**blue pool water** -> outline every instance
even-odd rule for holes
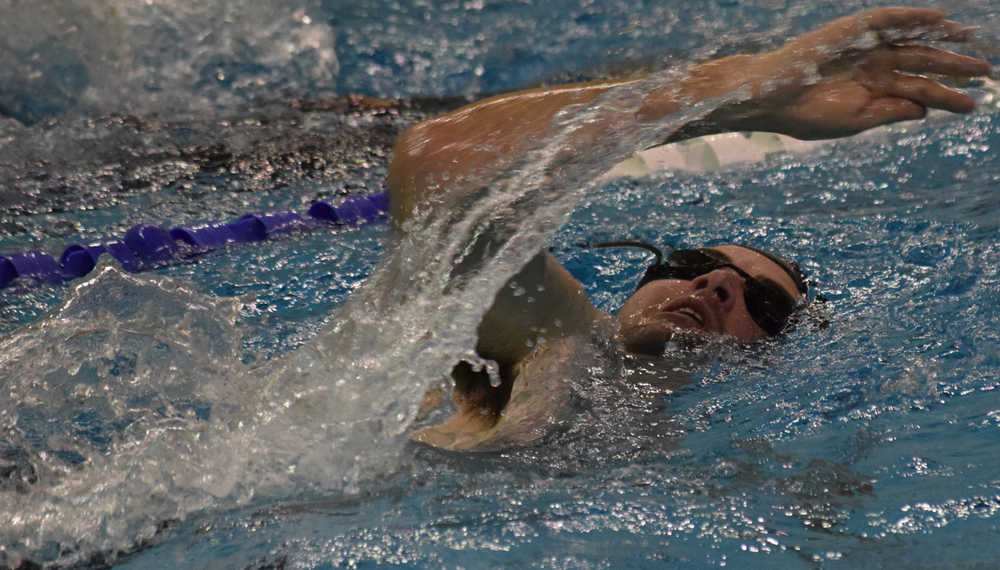
[[[435,419],[416,417],[422,391],[442,380],[504,273],[501,261],[452,300],[416,276],[383,270],[364,283],[386,251],[422,252],[420,242],[395,244],[386,226],[304,232],[257,247],[235,247],[135,276],[103,264],[90,278],[62,286],[18,286],[0,292],[0,521],[0,566],[33,561],[128,568],[507,567],[994,567],[998,562],[1000,386],[1000,158],[1000,109],[980,90],[981,106],[970,116],[942,117],[710,174],[670,173],[611,182],[588,191],[555,235],[526,235],[530,247],[551,247],[603,309],[614,310],[626,298],[643,265],[637,253],[584,250],[577,243],[628,236],[677,247],[735,241],[772,249],[800,261],[825,298],[786,339],[751,349],[714,345],[685,365],[596,358],[581,384],[590,406],[574,428],[534,447],[497,454],[453,454],[406,443],[410,426]],[[373,191],[384,174],[384,152],[306,170],[281,147],[246,163],[208,169],[188,147],[252,144],[257,137],[377,127],[369,116],[290,115],[280,100],[352,92],[381,97],[475,95],[551,79],[587,77],[621,59],[643,64],[663,53],[673,61],[761,46],[866,3],[827,7],[804,3],[374,2],[345,6],[331,0],[266,8],[254,3],[77,3],[21,10],[6,22],[0,107],[13,118],[0,125],[3,176],[2,252],[116,236],[132,223],[197,223],[267,209],[301,208],[315,198]],[[982,43],[995,46],[998,14],[988,3],[964,2],[953,9],[956,19],[982,24]],[[146,126],[129,131],[129,113]],[[44,180],[66,183],[62,195]]]

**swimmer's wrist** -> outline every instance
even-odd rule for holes
[[[690,70],[689,74],[680,84],[665,86],[652,92],[643,103],[638,112],[638,118],[643,121],[658,121],[702,101],[720,99],[721,105],[706,115],[679,128],[666,142],[673,142],[700,136],[738,131],[755,130],[756,126],[767,123],[766,110],[760,107],[760,96],[766,82],[768,62],[758,55],[734,55],[695,66]]]
[[[783,124],[783,114],[793,94],[798,93],[817,71],[797,59],[783,47],[773,51],[747,57],[739,62],[744,66],[737,72],[738,84],[733,88],[737,96],[730,104],[722,106],[709,115],[718,126],[718,132],[739,132],[760,131],[784,133],[788,126]]]

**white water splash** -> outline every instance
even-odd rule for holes
[[[24,3],[13,0],[0,0],[0,38],[0,79],[12,90],[24,90],[24,97],[4,96],[8,112],[28,122],[70,110],[95,110],[99,112],[187,112],[228,107],[254,99],[271,100],[282,91],[304,92],[333,90],[340,67],[335,50],[335,34],[329,24],[309,11],[317,8],[308,0],[266,4],[249,0],[209,3],[186,0],[153,0],[138,2],[127,0],[68,0],[57,3]],[[27,101],[24,109],[18,99]]]
[[[352,492],[362,482],[394,471],[422,393],[460,358],[474,359],[475,328],[498,288],[544,245],[598,176],[635,150],[665,139],[674,127],[710,110],[720,102],[708,102],[656,124],[637,123],[635,110],[647,92],[677,77],[668,73],[611,90],[592,104],[569,109],[554,121],[550,138],[498,178],[479,181],[491,190],[468,200],[461,216],[438,215],[414,222],[377,271],[340,311],[328,329],[306,346],[262,369],[246,369],[235,359],[237,303],[206,297],[163,278],[127,276],[108,264],[78,289],[64,307],[42,322],[17,332],[5,343],[1,365],[10,396],[2,412],[5,440],[29,452],[35,480],[19,492],[0,493],[0,512],[12,522],[0,531],[11,563],[24,554],[44,561],[77,562],[96,552],[111,557],[153,536],[164,521],[183,519],[196,512],[309,493]],[[464,259],[468,244],[485,231],[492,235],[494,251],[481,261]],[[580,152],[578,131],[599,121],[609,133]],[[47,443],[39,445],[37,433],[49,430]],[[474,266],[456,274],[457,263]]]

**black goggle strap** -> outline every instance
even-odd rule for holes
[[[661,250],[655,246],[644,242],[633,240],[616,240],[591,244],[591,247],[598,248],[633,247],[644,249],[653,253],[657,258],[652,266],[660,266],[663,261],[663,254]]]
[[[676,269],[664,263],[662,249],[647,243],[635,240],[616,240],[612,241],[602,242],[590,244],[590,247],[599,248],[613,248],[630,247],[643,249],[652,253],[656,256],[654,263],[650,265],[644,273],[636,289],[637,290],[649,282],[660,279],[671,278],[675,276]]]

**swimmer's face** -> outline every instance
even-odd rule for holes
[[[737,270],[723,266],[688,280],[680,279],[658,279],[645,284],[628,299],[618,314],[620,333],[627,350],[631,352],[653,354],[661,353],[666,342],[677,337],[695,339],[723,335],[741,342],[752,342],[770,336],[754,319],[747,307],[745,296],[747,283]],[[799,299],[801,295],[789,274],[777,263],[755,251],[734,245],[724,245],[708,248],[723,255],[730,263],[758,281],[774,283],[792,299]]]

